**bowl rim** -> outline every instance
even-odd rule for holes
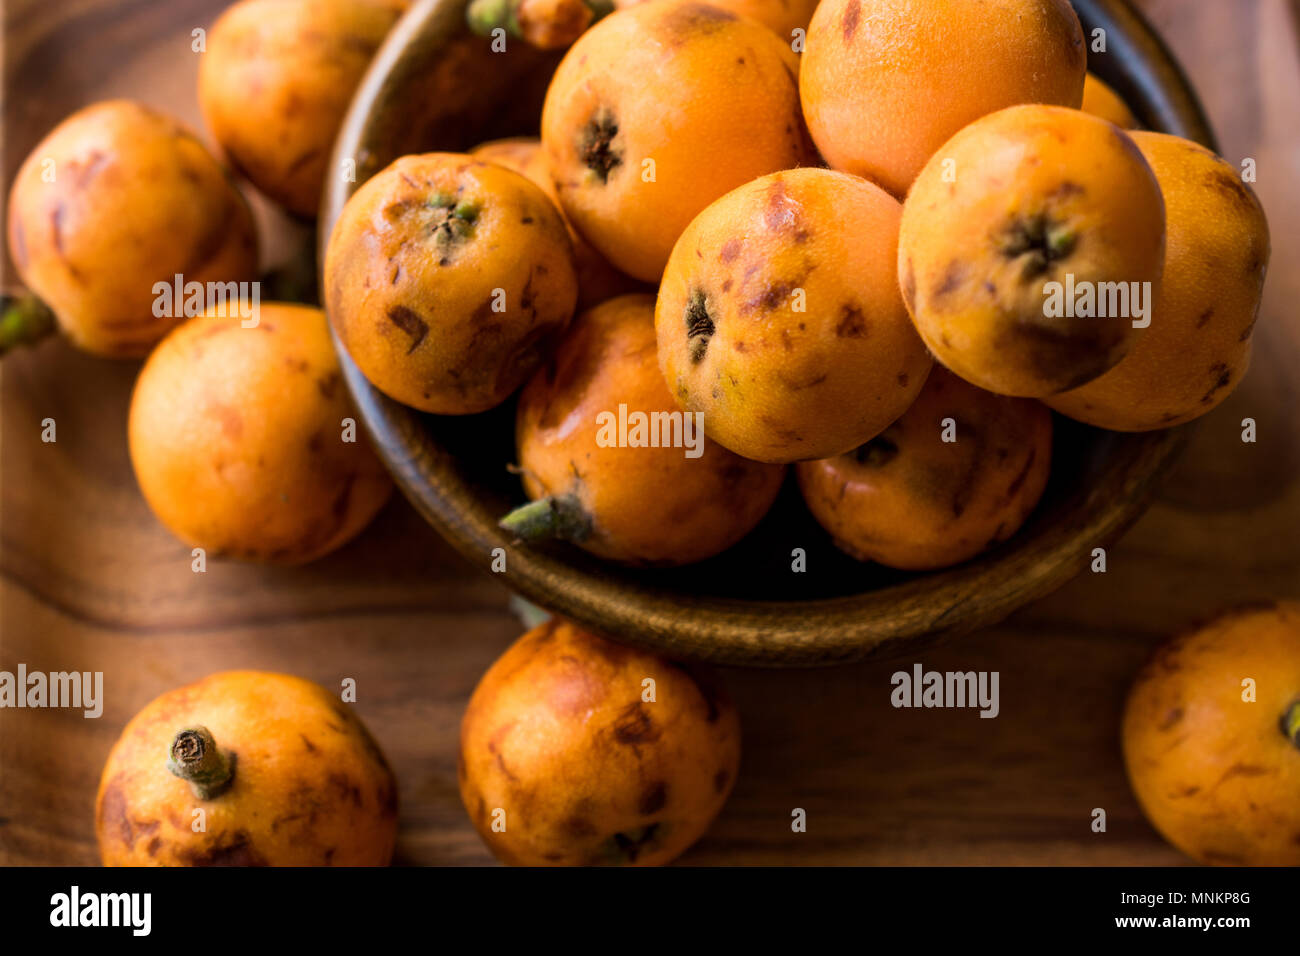
[[[430,438],[420,413],[394,401],[369,384],[343,347],[331,323],[331,333],[348,389],[377,452],[417,511],[464,557],[488,573],[494,549],[505,549],[507,570],[497,576],[518,594],[597,633],[671,657],[742,666],[801,667],[847,663],[914,650],[1001,620],[1016,609],[1055,590],[1088,566],[1094,547],[1107,547],[1144,513],[1160,480],[1185,446],[1193,424],[1158,432],[1112,435],[1119,459],[1075,511],[1075,523],[1046,527],[1007,550],[856,595],[806,600],[763,602],[695,595],[615,578],[613,569],[575,567],[551,549],[520,546],[496,526],[497,514],[474,510],[475,488],[457,471],[454,457]],[[1194,139],[1213,149],[1217,145],[1198,99],[1177,61],[1143,16],[1126,0],[1073,0],[1088,37],[1097,27],[1106,30],[1107,55],[1097,73],[1126,99],[1149,128]],[[414,45],[431,37],[454,37],[464,30],[463,4],[450,0],[417,0],[392,30],[357,91],[338,136],[331,161],[333,170],[360,156],[375,159],[375,102],[411,80]],[[321,202],[317,253],[321,282],[330,234],[346,200],[367,179],[358,172],[355,183],[331,176]],[[368,163],[376,171],[388,163]]]

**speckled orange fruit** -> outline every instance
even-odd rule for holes
[[[700,838],[721,809],[735,781],[740,759],[740,717],[710,671],[682,665],[590,635],[563,621],[553,619],[525,634],[491,666],[475,689],[461,723],[458,773],[462,800],[478,832],[498,859],[513,865],[660,865],[673,860]]]
[[[646,285],[618,271],[565,221],[573,246],[573,260],[578,283],[577,310],[585,310],[618,295],[646,289]],[[484,143],[470,152],[474,158],[499,164],[523,174],[543,190],[562,213],[548,158],[538,138],[520,137]]]
[[[1108,85],[1094,74],[1088,73],[1086,77],[1081,110],[1106,120],[1125,130],[1135,130],[1139,125],[1133,113],[1120,96]]]
[[[1249,365],[1253,331],[1258,315],[1271,248],[1267,219],[1261,205],[1236,168],[1194,142],[1163,134],[1140,132],[1131,134],[1159,180],[1165,201],[1167,236],[1162,292],[1147,330],[1117,367],[1084,386],[1046,399],[1053,409],[1081,421],[1116,431],[1141,431],[1172,426],[1200,417],[1221,403],[1241,381]]]
[[[1203,863],[1225,865],[1300,866],[1300,602],[1285,601],[1232,611],[1161,646],[1139,674],[1129,694],[1122,727],[1124,756],[1131,785],[1148,819],[1172,845]]]
[[[199,102],[206,124],[233,164],[264,194],[298,216],[316,217],[327,174],[344,175],[342,170],[329,170],[332,147],[354,93],[377,50],[408,3],[404,0],[241,0],[227,8],[212,26],[199,59]]]
[[[209,555],[291,564],[311,560],[339,547],[362,530],[388,498],[392,483],[357,423],[321,310],[289,304],[262,304],[254,327],[244,328],[241,318],[207,315],[188,320],[161,343],[143,367],[133,393],[129,421],[130,456],[141,491],[157,518],[187,545],[206,549]]]
[[[184,315],[176,310],[156,309],[156,283],[172,284],[179,273],[185,282],[249,282],[257,277],[257,239],[249,207],[220,165],[189,130],[168,117],[132,101],[114,100],[88,106],[64,120],[36,146],[17,173],[8,200],[8,247],[23,283],[51,307],[63,332],[79,348],[105,357],[143,357]]]
[[[745,536],[768,511],[782,486],[784,467],[746,460],[708,439],[696,419],[677,409],[657,367],[653,296],[629,295],[608,301],[578,318],[548,364],[539,370],[521,393],[517,416],[518,462],[525,489],[534,503],[511,514],[502,525],[526,538],[562,536],[602,557],[640,565],[677,565],[695,562],[724,551]]]
[[[519,172],[459,154],[434,153],[400,158],[360,187],[347,203],[331,234],[324,266],[323,291],[330,320],[349,353],[368,380],[387,395],[419,410],[441,414],[471,414],[500,405],[541,363],[573,314],[577,292],[571,245],[563,219],[545,193]]]
[[[916,327],[937,359],[967,381],[998,394],[1040,398],[1085,384],[1115,366],[1133,346],[1159,292],[1164,259],[1165,211],[1158,181],[1132,139],[1113,124],[1077,110],[1048,106],[1015,106],[976,121],[943,146],[919,176],[903,208],[898,261],[899,281]]]
[[[922,386],[932,362],[906,315],[895,277],[900,206],[891,196],[863,179],[823,169],[809,168],[772,174],[749,183],[718,200],[693,221],[677,243],[662,282],[656,310],[659,362],[668,386],[681,408],[702,413],[708,435],[737,454],[760,461],[782,462],[829,457],[849,451],[879,433],[907,409]]]
[[[963,381],[940,367],[935,367],[915,403],[896,423],[855,451],[831,459],[800,463],[796,472],[809,509],[841,549],[857,559],[909,570],[928,570],[960,563],[1011,537],[1020,528],[1041,497],[1049,476],[1052,445],[1051,413],[1039,402],[993,395]]]
[[[802,60],[800,86],[804,113],[815,144],[832,167],[872,179],[901,198],[927,161],[951,136],[981,116],[1020,103],[1044,103],[1077,108],[1081,103],[1087,62],[1082,29],[1069,0],[821,0],[812,19]]]
[[[657,0],[610,14],[586,32],[568,52],[553,77],[544,106],[541,133],[564,210],[579,232],[616,267],[639,279],[657,283],[677,237],[697,213],[722,194],[762,174],[799,165],[810,158],[788,46],[759,23],[712,6],[683,0]]]
[[[106,760],[96,800],[95,830],[104,866],[381,866],[389,863],[395,844],[398,802],[397,784],[381,750],[349,706],[317,684],[292,676],[254,671],[221,672],[159,696],[131,719]]]

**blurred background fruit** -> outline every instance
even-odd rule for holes
[[[1200,862],[1219,865],[1300,866],[1300,676],[1300,602],[1286,601],[1245,607],[1224,614],[1161,645],[1135,679],[1129,694],[1123,721],[1124,754],[1130,781],[1146,815],[1167,840]]]
[[[91,105],[60,122],[30,153],[9,190],[8,245],[20,279],[49,306],[68,339],[87,352],[110,357],[143,357],[184,315],[180,309],[158,312],[156,282],[171,285],[177,274],[187,282],[246,282],[256,277],[258,243],[248,205],[219,164],[188,128],[155,110],[130,100],[110,100]]]
[[[333,142],[355,90],[386,34],[409,5],[409,0],[241,0],[225,10],[210,30],[199,73],[199,100],[206,125],[234,166],[268,197],[299,217],[316,217]]]

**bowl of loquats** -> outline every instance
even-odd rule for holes
[[[530,600],[602,634],[678,658],[757,666],[814,666],[885,656],[994,622],[1086,569],[1140,514],[1186,438],[1186,424],[1218,405],[1245,372],[1269,248],[1264,214],[1233,166],[1221,159],[1192,89],[1153,30],[1123,0],[827,0],[808,2],[649,0],[595,13],[583,3],[421,1],[397,24],[363,80],[337,141],[323,201],[319,251],[323,295],[348,385],[379,452],[410,501],[464,556]]]

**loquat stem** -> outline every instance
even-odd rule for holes
[[[189,782],[196,797],[202,800],[212,799],[228,786],[234,774],[234,755],[220,750],[209,730],[201,725],[183,729],[176,734],[170,748],[167,767],[171,773]]]

